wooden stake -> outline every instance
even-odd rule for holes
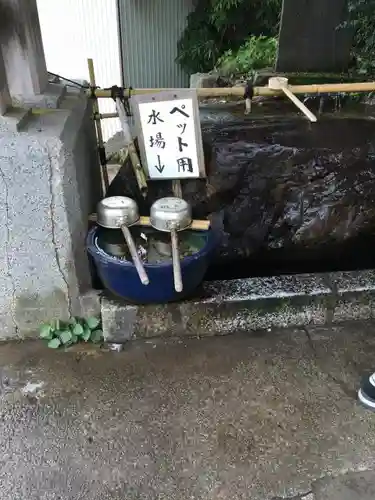
[[[126,114],[122,101],[118,98],[116,98],[116,108],[119,116],[124,138],[124,145],[128,148],[128,152],[136,178],[140,192],[145,198],[147,195],[147,184],[146,177],[144,172],[134,143],[129,124],[128,117]]]
[[[178,179],[174,179],[176,180],[172,180],[172,191],[174,196],[180,198],[182,198],[182,188],[181,181]]]
[[[90,83],[91,88],[89,92],[93,94],[96,97],[93,97],[93,111],[94,113],[96,130],[98,146],[98,153],[101,169],[102,189],[105,197],[107,191],[109,187],[109,180],[107,167],[105,155],[105,151],[102,131],[98,105],[96,93],[96,86],[93,59],[87,59]]]

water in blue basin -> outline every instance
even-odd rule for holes
[[[142,285],[136,270],[130,258],[124,239],[120,230],[110,230],[94,226],[89,232],[87,239],[87,248],[95,264],[96,270],[105,288],[113,294],[135,303],[162,303],[179,300],[193,293],[203,279],[214,251],[219,241],[218,234],[212,230],[198,232],[187,230],[179,233],[179,249],[184,290],[178,294],[174,288],[173,273],[171,256],[170,235],[166,233],[162,233],[149,228],[142,228],[136,227],[131,229],[136,246],[150,280],[150,284],[146,286]]]

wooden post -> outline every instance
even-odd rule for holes
[[[95,118],[95,123],[97,136],[98,146],[98,152],[99,160],[101,168],[102,188],[105,197],[107,191],[109,187],[109,181],[106,157],[100,118],[99,113],[98,103],[96,97],[94,97],[93,102],[93,110]],[[94,66],[93,59],[89,58],[87,62],[88,62],[88,67],[90,83],[91,88],[95,90],[96,84]]]
[[[172,181],[172,191],[174,196],[180,198],[182,198],[182,189],[181,180],[177,179],[173,180]]]

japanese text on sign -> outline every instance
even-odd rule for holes
[[[139,119],[142,133],[144,160],[146,161],[149,177],[153,179],[196,178],[200,176],[200,164],[202,160],[201,144],[197,139],[196,120],[194,114],[194,105],[192,97],[183,99],[161,100],[150,102],[139,102]],[[200,128],[198,139],[200,137]]]

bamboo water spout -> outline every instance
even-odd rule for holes
[[[290,90],[288,84],[288,79],[283,77],[273,77],[269,79],[269,85],[268,83],[269,88],[274,89],[272,90],[277,90],[281,89],[286,96],[300,109],[311,122],[316,122],[317,120],[316,116],[306,107],[304,103],[299,100]]]

